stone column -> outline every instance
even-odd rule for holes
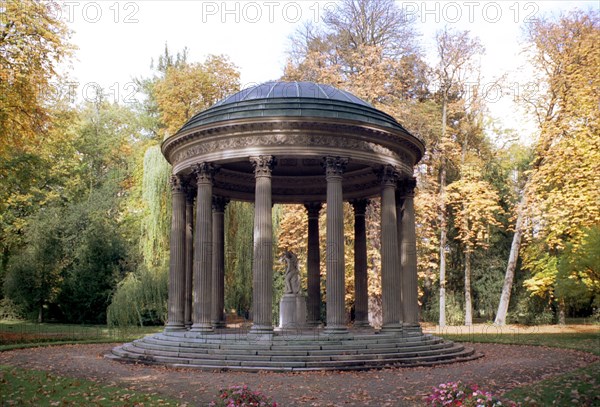
[[[171,177],[172,197],[172,216],[170,242],[170,261],[168,295],[168,321],[165,327],[165,331],[179,331],[185,329],[184,320],[184,311],[186,252],[185,248],[186,216],[186,197],[185,186],[180,175],[174,175]]]
[[[398,245],[398,259],[400,263],[400,278],[401,286],[403,283],[403,270],[401,266],[402,240],[402,225],[403,203],[403,199],[400,187],[396,188],[396,207],[397,223]],[[400,318],[399,323],[403,324],[404,317],[403,310],[403,297],[402,286],[399,294],[400,298]]]
[[[253,273],[253,325],[250,333],[258,336],[271,335],[273,331],[272,311],[273,299],[273,281],[272,216],[271,173],[276,159],[271,156],[260,156],[256,157],[250,157],[255,173],[254,244]]]
[[[398,256],[398,235],[395,193],[397,180],[399,175],[397,170],[392,165],[385,165],[380,174],[382,186],[381,197],[381,251],[382,273],[382,302],[383,324],[382,329],[386,331],[399,331],[403,328],[400,322],[402,308],[401,304],[400,269],[400,264]]]
[[[342,188],[343,172],[348,162],[347,158],[327,156],[324,160],[324,165],[326,170],[327,192],[327,223],[326,271],[327,275],[326,282],[327,312],[327,324],[325,332],[329,334],[342,334],[347,333],[345,309],[345,270],[344,247],[343,214],[343,192]]]
[[[404,181],[400,192],[402,196],[403,204],[403,212],[401,222],[402,229],[401,252],[402,284],[402,300],[404,321],[404,325],[408,327],[419,327],[418,283],[417,268],[416,234],[415,229],[414,196],[414,189],[416,186],[415,178]]]
[[[188,187],[186,198],[186,255],[185,286],[185,304],[184,319],[186,328],[191,328],[192,322],[192,301],[193,297],[192,292],[193,288],[192,284],[194,251],[193,239],[194,217],[194,199],[196,192],[193,188]]]
[[[316,326],[320,324],[321,295],[320,280],[320,257],[319,234],[319,214],[322,207],[322,203],[306,203],[305,207],[307,211],[308,219],[307,269],[308,316],[307,321],[309,325]]]
[[[197,178],[196,223],[194,253],[193,284],[193,324],[190,331],[205,333],[214,331],[211,322],[212,300],[212,191],[215,168],[211,163],[201,163],[194,166],[194,173]]]
[[[368,314],[368,287],[367,264],[367,245],[365,216],[366,208],[369,202],[365,199],[351,201],[354,211],[354,230],[355,234],[354,257],[355,312],[355,318],[354,327],[369,327]]]
[[[212,281],[212,291],[213,305],[211,319],[212,325],[216,328],[220,328],[225,327],[224,302],[224,279],[225,275],[224,268],[224,214],[225,208],[229,200],[222,197],[213,197],[213,210],[212,217],[213,239]]]

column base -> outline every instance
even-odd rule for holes
[[[274,330],[272,326],[264,325],[265,326],[257,325],[253,325],[247,335],[249,340],[258,341],[269,341],[273,339],[274,334]]]
[[[211,324],[201,323],[196,323],[191,326],[190,331],[191,332],[208,334],[214,332],[214,328]]]
[[[370,324],[369,324],[368,320],[366,321],[355,321],[353,326],[355,327],[353,328],[371,328]]]
[[[226,323],[223,321],[215,321],[217,322],[213,322],[212,324],[215,329],[221,329],[226,327]]]
[[[411,333],[422,334],[422,329],[420,325],[421,324],[408,323],[404,323],[403,326],[403,330],[408,333]]]
[[[323,329],[323,334],[330,336],[337,335],[348,335],[349,333],[348,328],[345,326],[326,326],[324,330]]]
[[[182,323],[167,323],[164,328],[165,332],[185,331],[186,329],[185,325]]]
[[[401,323],[387,323],[389,324],[384,324],[381,329],[382,334],[383,333],[399,333],[403,331],[403,324]]]

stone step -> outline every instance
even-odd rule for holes
[[[470,360],[482,356],[459,344],[429,335],[402,336],[385,334],[357,335],[340,338],[320,337],[309,340],[284,340],[280,337],[274,337],[273,340],[254,342],[244,338],[240,339],[230,335],[217,335],[210,338],[206,335],[168,332],[149,336],[114,348],[110,357],[117,360],[188,367],[209,370],[278,371],[343,370],[359,370],[379,368],[387,366],[424,366]]]
[[[397,349],[393,352],[385,353],[371,353],[367,354],[355,352],[344,354],[335,353],[333,354],[321,351],[317,354],[311,353],[299,355],[291,353],[274,355],[267,353],[249,354],[207,353],[185,352],[177,349],[169,350],[150,348],[143,348],[136,346],[126,345],[121,348],[123,351],[139,355],[163,357],[174,357],[186,359],[205,360],[219,360],[258,361],[291,361],[296,362],[302,360],[309,361],[370,360],[406,358],[433,355],[442,355],[455,352],[457,350],[463,350],[462,346],[447,344],[442,348],[433,349],[426,347],[422,347],[418,349]]]

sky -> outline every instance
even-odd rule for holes
[[[69,74],[77,101],[94,99],[96,87],[101,86],[109,98],[120,103],[127,103],[141,96],[132,78],[150,77],[153,73],[150,68],[151,60],[162,54],[166,43],[172,53],[188,48],[188,62],[201,62],[210,54],[225,54],[240,68],[242,88],[282,77],[290,42],[289,38],[306,20],[319,24],[326,9],[334,11],[340,6],[334,1],[318,0],[228,1],[105,0],[87,1],[56,0],[47,2],[52,13],[66,23],[73,32],[71,42],[78,47]],[[514,129],[523,137],[528,138],[535,130],[535,124],[514,104],[514,99],[531,80],[522,51],[523,45],[522,27],[528,20],[557,14],[577,8],[581,9],[600,8],[599,1],[509,1],[397,1],[420,34],[421,45],[429,62],[435,63],[435,32],[446,27],[469,31],[480,39],[486,50],[480,61],[483,77],[482,84],[489,92],[487,103],[491,116],[499,120],[501,127]],[[502,86],[492,85],[503,74],[506,78]]]

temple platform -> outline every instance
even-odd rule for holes
[[[404,367],[427,366],[472,360],[483,356],[468,347],[421,332],[419,328],[406,329],[400,332],[386,333],[370,329],[349,330],[344,334],[327,334],[322,328],[306,329],[284,329],[269,335],[254,336],[247,330],[235,328],[225,328],[209,334],[185,331],[154,334],[114,348],[106,357],[124,362],[154,364],[208,370],[257,371],[273,371],[277,372],[331,370],[356,370],[379,369],[389,367]]]

